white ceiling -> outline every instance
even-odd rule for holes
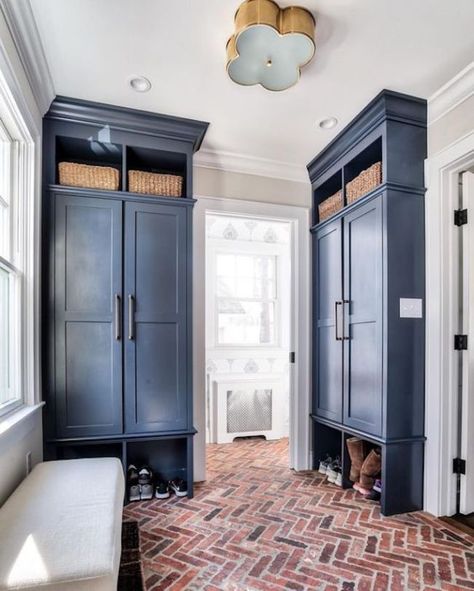
[[[203,148],[207,150],[234,153],[252,159],[272,160],[275,170],[302,169],[366,103],[383,87],[427,98],[474,58],[474,0],[299,0],[295,2],[280,2],[281,6],[301,4],[312,10],[317,20],[316,57],[303,71],[301,80],[295,87],[280,93],[269,92],[260,87],[241,87],[230,81],[225,70],[225,44],[233,29],[233,16],[240,0],[31,0],[33,9],[57,94],[211,121]],[[136,74],[148,77],[154,85],[149,93],[139,94],[129,88],[127,79]],[[321,131],[316,121],[333,115],[341,121],[335,130]]]

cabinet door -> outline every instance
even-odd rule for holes
[[[56,422],[58,437],[90,436],[122,433],[122,341],[117,326],[122,286],[122,203],[116,201],[75,196],[55,196],[54,272],[55,378]]]
[[[344,372],[344,422],[349,426],[376,435],[381,435],[382,401],[382,368],[383,354],[382,331],[383,297],[382,274],[383,249],[382,204],[381,199],[375,199],[344,217],[344,291],[345,309]]]
[[[315,233],[313,241],[314,289],[314,344],[313,349],[314,381],[313,410],[316,415],[339,422],[342,422],[343,376],[342,306],[342,243],[341,220],[338,220]]]
[[[187,392],[188,388],[187,367],[187,215],[185,207],[157,204],[127,203],[125,209],[125,294],[127,301],[125,316],[125,325],[128,333],[125,348],[125,387],[126,431],[130,433],[179,430],[187,428]]]

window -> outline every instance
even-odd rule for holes
[[[273,345],[277,343],[277,326],[276,322],[278,301],[277,296],[277,257],[270,255],[250,254],[216,253],[216,315],[217,345],[235,345],[240,346]]]
[[[19,194],[21,189],[20,178],[20,142],[14,138],[16,130],[13,126],[7,126],[4,120],[0,119],[0,415],[10,411],[22,403],[22,390],[20,365],[21,361],[21,340],[23,303],[22,298],[23,264],[22,239],[22,204]],[[0,116],[7,108],[0,100]]]

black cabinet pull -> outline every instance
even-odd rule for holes
[[[350,304],[350,300],[344,300],[340,303],[342,303],[343,320],[342,327],[343,325],[342,334],[342,340],[350,340],[350,336],[346,336],[345,332],[346,318],[346,309],[345,304]]]
[[[335,337],[337,341],[342,341],[344,338],[340,336],[339,331],[339,320],[340,316],[339,312],[340,308],[339,307],[343,305],[343,301],[336,301],[335,304]]]
[[[133,295],[129,294],[128,298],[129,314],[128,339],[133,341],[134,337],[134,314],[135,312],[134,299]]]
[[[114,303],[114,314],[115,334],[115,338],[118,342],[121,338],[121,299],[119,294],[115,294]]]

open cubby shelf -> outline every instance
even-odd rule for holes
[[[59,177],[58,166],[60,162],[66,162],[115,168],[119,171],[120,179],[119,184],[120,190],[128,192],[128,172],[131,170],[156,173],[177,175],[183,178],[182,198],[187,196],[186,172],[187,168],[187,158],[185,153],[168,150],[133,146],[122,144],[96,141],[92,138],[86,139],[57,135],[56,140],[56,160],[54,181],[59,184]]]
[[[122,463],[125,475],[129,464],[133,464],[139,468],[144,465],[150,466],[156,476],[169,480],[179,477],[188,482],[188,498],[193,497],[193,438],[194,431],[174,435],[170,434],[163,436],[147,436],[120,438],[110,439],[112,438],[55,441],[46,444],[45,459],[69,459],[114,457],[119,459]],[[47,451],[51,452],[51,457]]]
[[[347,203],[346,194],[346,185],[355,178],[362,172],[377,162],[382,162],[382,137],[380,136],[359,152],[341,160],[340,167],[329,178],[321,180],[321,184],[316,184],[313,190],[313,225],[317,225],[320,223],[318,206],[326,199],[330,197],[342,189],[344,209],[340,211],[345,211],[345,207],[352,205]],[[323,220],[324,223],[333,217]],[[363,194],[356,203],[365,196]]]
[[[313,434],[313,462],[316,470],[320,460],[329,455],[333,458],[340,456],[342,465],[342,489],[349,489],[353,488],[353,483],[349,478],[351,463],[346,443],[348,439],[355,436],[365,441],[368,450],[376,447],[381,450],[382,462],[381,478],[382,482],[382,491],[380,505],[382,514],[387,516],[395,514],[418,510],[422,502],[423,464],[423,452],[424,438],[420,438],[419,441],[403,440],[384,442],[367,434],[357,433],[342,425],[330,424],[316,416],[312,415],[314,425]],[[399,461],[403,456],[403,462]]]

